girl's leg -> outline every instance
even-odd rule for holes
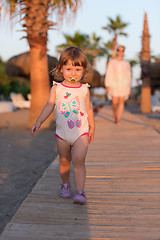
[[[113,121],[116,122],[117,118],[117,109],[118,101],[118,97],[114,97],[113,95],[112,99],[112,103],[113,117]]]
[[[74,174],[75,186],[76,190],[83,191],[84,189],[85,182],[86,176],[85,159],[87,153],[88,147],[88,135],[84,135],[80,137],[75,141],[75,142],[73,146],[72,161],[74,170]]]
[[[67,142],[62,140],[62,139],[57,138],[56,141],[57,139],[57,147],[60,159],[59,169],[63,184],[65,183],[70,184],[70,176],[71,160],[71,147]]]
[[[117,114],[117,123],[120,123],[120,119],[121,119],[124,108],[124,97],[119,97],[119,104]]]

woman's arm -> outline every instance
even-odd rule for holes
[[[38,130],[43,122],[48,118],[53,111],[55,106],[56,92],[56,85],[55,85],[51,88],[49,97],[47,103],[41,112],[35,124],[33,125],[32,130],[32,136],[34,136],[34,132]]]
[[[90,93],[88,88],[87,91],[87,92],[85,100],[86,106],[86,111],[88,116],[89,130],[89,143],[91,143],[93,141],[95,128],[94,117],[94,115],[90,100]]]
[[[132,77],[132,73],[131,66],[129,62],[127,62],[128,78],[128,82],[129,86],[131,85]]]
[[[130,89],[128,97],[129,95],[130,97],[131,91],[131,87],[132,77],[132,73],[131,66],[129,62],[127,62],[128,78],[128,85]]]
[[[111,82],[112,78],[112,62],[111,60],[108,64],[106,73],[104,82],[106,89],[107,96],[108,95]]]

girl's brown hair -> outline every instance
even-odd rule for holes
[[[74,47],[68,47],[61,53],[57,66],[51,72],[55,79],[59,80],[63,80],[62,69],[63,65],[66,65],[68,60],[72,60],[71,61],[73,65],[74,66],[82,66],[84,70],[83,77],[85,76],[89,68],[89,63],[86,56],[80,48]]]

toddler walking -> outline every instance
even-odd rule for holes
[[[64,82],[53,82],[48,101],[46,105],[43,109],[35,124],[32,126],[32,136],[34,136],[34,132],[38,130],[43,122],[47,119],[56,107],[56,132],[55,134],[60,161],[59,165],[59,169],[62,181],[60,193],[60,197],[65,198],[70,198],[71,196],[70,176],[71,160],[73,164],[74,178],[76,193],[73,199],[73,203],[82,205],[86,203],[86,199],[84,191],[85,181],[86,176],[85,161],[86,153],[87,155],[88,143],[92,142],[94,135],[94,116],[90,101],[90,95],[88,87],[90,85],[79,83],[86,75],[89,65],[87,58],[81,49],[74,47],[68,47],[61,54],[56,68],[53,71],[55,76],[61,76]]]

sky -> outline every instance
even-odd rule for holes
[[[108,17],[115,19],[118,14],[121,17],[122,21],[129,24],[124,30],[128,35],[128,37],[124,37],[122,36],[118,37],[118,44],[122,44],[126,46],[125,57],[126,60],[133,59],[137,58],[137,56],[141,49],[141,38],[143,29],[144,15],[146,11],[148,19],[149,32],[151,36],[150,42],[151,54],[154,55],[160,55],[160,33],[159,29],[160,17],[159,11],[160,7],[160,0],[136,0],[132,1],[126,0],[97,0],[82,0],[82,5],[79,9],[77,13],[76,17],[68,17],[68,20],[65,19],[58,27],[57,25],[57,30],[53,30],[49,31],[48,52],[49,55],[57,57],[59,56],[56,52],[56,46],[60,44],[65,43],[64,33],[73,36],[76,31],[80,31],[80,33],[92,35],[93,32],[95,32],[97,36],[101,37],[101,42],[107,42],[112,39],[112,35],[106,31],[101,28],[109,23]],[[25,34],[23,31],[17,31],[22,29],[20,23],[14,24],[11,29],[9,22],[6,18],[5,22],[1,20],[0,25],[0,56],[5,62],[11,57],[19,54],[29,50],[28,44],[26,39],[21,39]],[[101,74],[105,73],[106,58],[98,58],[96,63],[97,69]]]

